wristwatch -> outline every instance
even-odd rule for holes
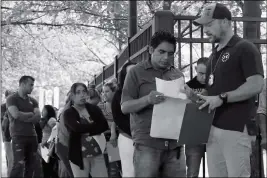
[[[227,102],[228,97],[227,93],[221,93],[219,96],[219,97],[223,102],[223,104],[226,104]]]

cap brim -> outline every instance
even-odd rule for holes
[[[197,26],[203,25],[209,23],[214,19],[212,19],[205,17],[201,17],[193,21],[193,23],[196,27]]]

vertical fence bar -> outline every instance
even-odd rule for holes
[[[130,41],[130,37],[128,37],[128,61],[130,61],[131,53],[131,48]]]
[[[116,54],[114,61],[114,76],[117,80],[118,78],[118,57]]]
[[[105,77],[105,66],[103,66],[102,69],[102,85],[104,85]]]
[[[94,84],[97,85],[96,82],[96,75],[94,75]]]
[[[192,42],[193,41],[190,41],[189,45],[190,45],[190,79],[194,78],[193,77],[193,65],[192,67],[193,62],[192,47]],[[190,32],[189,30],[190,36],[190,40],[191,40],[192,40],[192,20],[190,20],[189,28]]]
[[[181,28],[181,20],[177,20],[178,26],[178,67],[180,71],[182,69],[182,65],[181,62],[182,64],[181,55],[181,43],[180,39],[182,39]]]
[[[237,34],[237,22],[238,21],[234,20],[234,34]]]
[[[204,44],[205,43],[201,42],[201,57],[204,57]],[[201,40],[203,40],[204,36],[203,38],[204,34],[203,36],[204,33],[203,26],[201,26]]]
[[[204,152],[202,160],[202,166],[203,178],[207,177],[206,176],[205,171],[206,173],[206,168],[205,170],[206,166],[206,154],[205,156],[206,152],[206,144],[204,144]],[[205,43],[201,42],[201,57],[204,57],[204,44]],[[201,38],[203,41],[204,37],[204,29],[202,25],[201,27]]]

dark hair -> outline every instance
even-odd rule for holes
[[[20,86],[23,82],[24,84],[28,82],[29,79],[33,81],[35,81],[35,79],[33,77],[29,76],[22,76],[19,80],[19,84]]]
[[[207,63],[209,60],[209,58],[205,57],[201,57],[203,58],[199,58],[197,62],[197,65],[202,64],[207,65]]]
[[[71,96],[72,94],[76,94],[76,88],[79,86],[85,87],[83,88],[87,91],[85,92],[88,92],[86,85],[83,83],[77,83],[79,82],[75,83],[72,85],[70,90],[68,94],[69,94],[68,98],[67,98],[65,107],[69,107],[69,106],[73,105],[73,101],[71,100]]]
[[[108,82],[104,84],[103,87],[109,87],[112,92],[115,92],[117,89],[117,85],[113,82]]]
[[[170,43],[174,45],[174,49],[176,50],[176,39],[170,32],[164,31],[157,31],[157,33],[156,31],[152,37],[151,36],[150,46],[154,48],[153,49],[157,48],[162,42],[166,42]]]
[[[127,72],[127,67],[132,65],[136,65],[137,64],[130,61],[126,63],[125,63],[122,68],[119,74],[119,88],[122,89],[124,84],[125,79]]]
[[[88,90],[88,95],[90,99],[96,98],[101,99],[100,96],[99,92],[95,89],[95,85],[89,85]]]
[[[13,92],[9,90],[6,90],[5,93],[5,95],[6,99],[9,95],[13,94]]]
[[[56,118],[56,113],[54,107],[50,105],[45,105],[44,107],[47,111],[47,119],[50,119],[52,117]]]
[[[70,93],[71,94],[76,94],[76,88],[79,86],[85,87],[83,88],[87,91],[88,91],[86,85],[83,83],[75,83],[71,86]]]

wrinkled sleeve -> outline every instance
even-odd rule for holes
[[[128,73],[127,73],[124,84],[122,91],[121,101],[121,105],[124,102],[135,99],[138,99],[138,86],[139,88],[136,72],[133,67]]]
[[[254,44],[248,42],[244,42],[242,48],[242,55],[240,59],[241,59],[241,67],[243,71],[245,78],[247,78],[254,75],[259,75],[264,76],[263,67],[261,56],[260,52],[259,51]]]
[[[258,108],[257,113],[266,115],[266,98],[267,100],[266,93],[266,87],[267,87],[266,85],[267,79],[265,79],[264,84],[263,90],[262,91],[259,96],[259,106]]]

